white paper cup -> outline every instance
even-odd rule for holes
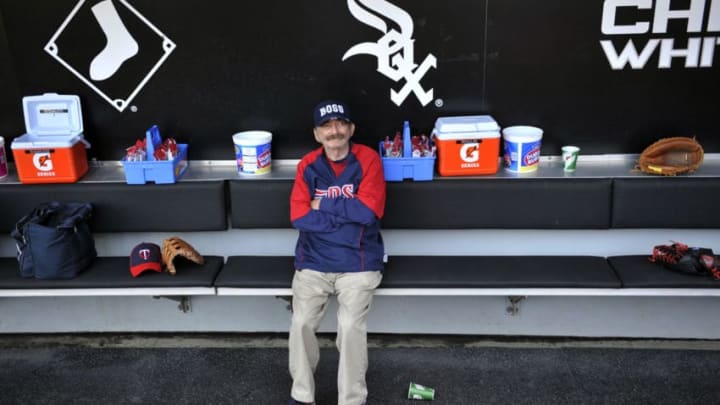
[[[431,401],[435,399],[435,389],[411,382],[409,386],[408,393],[408,399],[421,400],[429,400]]]
[[[563,146],[562,151],[563,169],[568,172],[572,172],[576,170],[577,161],[580,149],[579,147],[575,146]]]

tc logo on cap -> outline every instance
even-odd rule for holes
[[[151,270],[157,272],[162,272],[162,259],[160,246],[156,244],[144,242],[135,246],[130,253],[130,272],[133,277],[137,277],[143,272]]]
[[[146,261],[150,259],[150,249],[142,249],[138,251],[138,253],[139,257]]]

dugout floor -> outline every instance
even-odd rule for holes
[[[628,340],[494,339],[462,337],[370,336],[370,369],[367,377],[370,393],[369,404],[419,404],[406,398],[409,382],[417,382],[437,389],[434,404],[701,404],[720,403],[720,341]],[[287,404],[290,379],[287,370],[287,354],[285,335],[112,335],[32,336],[2,335],[0,339],[0,404]],[[337,353],[333,346],[333,335],[322,335],[322,360],[316,374],[318,389],[316,403],[322,405],[336,403],[336,373]]]

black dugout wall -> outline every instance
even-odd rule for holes
[[[560,144],[580,144],[584,154],[637,153],[659,137],[696,135],[708,153],[720,151],[720,136],[717,131],[720,85],[718,46],[720,39],[720,0],[657,1],[407,0],[336,0],[239,2],[170,0],[0,0],[0,133],[7,143],[24,132],[21,97],[49,92],[80,95],[90,156],[102,160],[115,160],[154,123],[159,125],[163,134],[190,144],[190,159],[233,159],[231,135],[241,130],[262,129],[273,132],[273,159],[295,159],[316,145],[311,135],[313,105],[325,98],[340,98],[350,105],[358,125],[356,141],[370,145],[400,129],[403,120],[410,120],[415,133],[429,133],[437,116],[492,114],[501,126],[525,124],[544,128],[542,154],[559,154]],[[137,52],[128,58],[121,49],[132,41],[117,39],[118,20],[137,45]],[[109,77],[99,77],[91,67],[97,58],[105,59]]]

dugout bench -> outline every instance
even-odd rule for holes
[[[550,230],[647,228],[719,229],[720,219],[713,209],[720,193],[720,177],[659,178],[642,176],[623,178],[449,178],[428,182],[389,183],[384,229],[424,230],[457,229],[527,229]],[[566,246],[567,255],[390,255],[377,296],[506,296],[515,312],[525,296],[720,296],[719,281],[671,272],[647,261],[647,254],[619,256],[573,255],[573,246]],[[38,203],[49,200],[88,201],[94,205],[93,232],[122,235],[137,232],[201,232],[234,229],[289,229],[289,197],[292,179],[243,180],[183,181],[176,184],[129,186],[121,182],[38,185],[0,184],[0,226],[7,238],[16,221]],[[73,280],[44,280],[20,278],[15,257],[0,258],[0,297],[67,296],[149,296],[170,298],[179,301],[181,310],[188,311],[191,296],[290,296],[293,271],[291,251],[285,256],[259,256],[251,255],[205,256],[206,262],[202,269],[184,270],[191,263],[179,263],[178,276],[171,277],[164,273],[150,273],[134,279],[128,274],[128,256],[99,257],[91,268]]]
[[[679,228],[716,228],[720,226],[720,218],[714,214],[714,202],[720,193],[720,179],[683,177],[675,178],[635,178],[521,179],[515,178],[447,179],[431,182],[388,183],[388,194],[383,229],[542,229]],[[514,311],[525,296],[720,296],[720,283],[707,278],[675,273],[649,262],[646,255],[609,257],[572,255],[572,246],[567,246],[568,255],[494,256],[390,256],[377,295],[426,296],[506,296]],[[291,295],[293,257],[230,256],[215,282],[218,295]],[[283,228],[290,226],[288,216],[291,181],[246,182],[230,180],[231,227],[251,227]],[[690,195],[705,195],[703,199],[686,199]]]

